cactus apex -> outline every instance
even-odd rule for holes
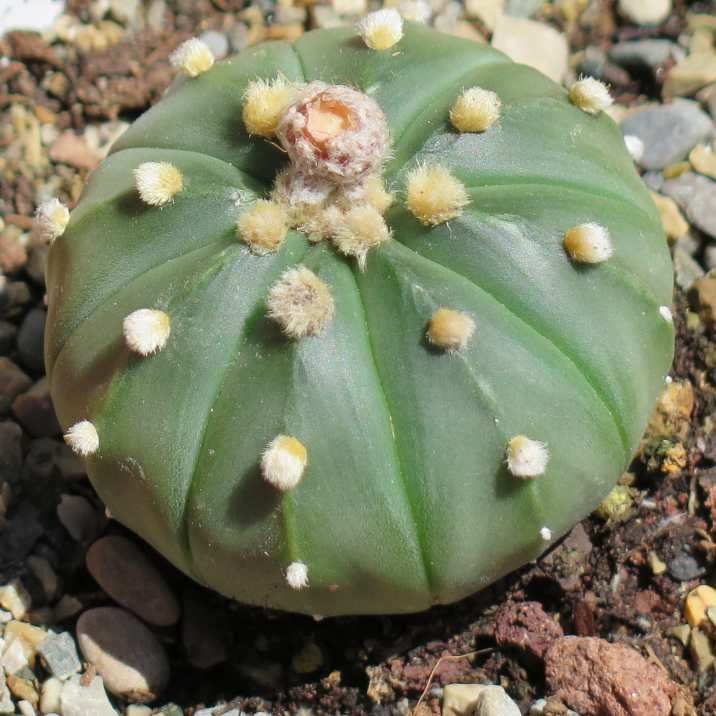
[[[665,321],[669,323],[673,323],[673,315],[671,309],[667,305],[663,305],[659,307],[659,314]]]
[[[578,108],[589,114],[595,115],[609,108],[613,103],[613,99],[606,85],[602,82],[592,77],[585,77],[572,84],[569,90],[569,100]]]
[[[334,301],[328,286],[314,273],[303,265],[299,265],[284,272],[280,278],[270,289],[267,301],[268,315],[278,323],[288,337],[296,339],[308,336],[317,336],[321,334],[334,315],[335,309]]]
[[[299,483],[306,469],[308,459],[306,447],[295,437],[284,435],[278,435],[268,445],[261,458],[261,469],[264,479],[280,491],[286,491],[295,488]]]
[[[173,66],[188,76],[194,78],[207,71],[213,66],[215,59],[211,49],[202,41],[197,38],[191,38],[179,45],[170,56],[170,61]]]
[[[170,162],[144,162],[134,169],[135,184],[141,199],[151,206],[163,206],[170,202],[183,188],[184,181],[181,171]]]
[[[286,214],[281,205],[274,201],[261,199],[254,202],[247,210],[243,212],[237,224],[237,231],[239,238],[247,244],[253,253],[261,256],[278,250],[285,238],[288,230]]]
[[[93,423],[87,420],[83,420],[70,426],[63,436],[66,444],[77,454],[84,457],[94,454],[99,448],[99,439],[97,431]]]
[[[508,469],[513,476],[520,478],[535,478],[544,474],[549,460],[549,452],[546,443],[534,440],[522,435],[517,435],[508,442],[506,453]]]
[[[497,93],[478,87],[471,87],[461,93],[450,110],[450,121],[459,132],[484,132],[494,124],[500,118],[501,101]]]
[[[38,207],[35,214],[35,226],[40,236],[52,242],[63,234],[70,218],[70,213],[67,207],[56,198],[52,198],[41,203]]]
[[[288,586],[295,590],[300,590],[308,586],[308,569],[306,564],[300,561],[294,561],[286,568],[286,579]]]
[[[336,247],[342,254],[356,257],[360,271],[365,269],[367,254],[370,249],[383,243],[391,238],[391,233],[381,213],[368,203],[354,207],[341,216],[340,220],[334,228],[333,240]]]
[[[243,97],[242,119],[249,134],[269,138],[275,135],[279,123],[287,107],[294,101],[301,86],[290,82],[281,74],[271,80],[258,79],[249,83]]]
[[[571,259],[580,263],[596,264],[607,260],[614,254],[614,248],[607,228],[596,223],[584,223],[571,228],[564,234],[564,247]]]
[[[475,329],[475,322],[468,314],[449,308],[441,307],[434,312],[431,318],[427,332],[427,337],[431,344],[448,352],[454,352],[464,350],[473,334]]]
[[[408,173],[407,182],[407,207],[418,220],[425,225],[432,226],[444,223],[461,215],[463,209],[470,201],[464,185],[445,167],[438,165],[419,165]]]
[[[367,47],[374,50],[383,50],[390,49],[403,38],[403,20],[399,12],[393,8],[386,8],[369,13],[358,23],[356,28]]]
[[[123,322],[123,331],[126,343],[130,350],[144,356],[150,355],[162,349],[165,345],[169,337],[171,329],[171,324],[169,316],[161,310],[149,309],[139,309],[126,316]]]

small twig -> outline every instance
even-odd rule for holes
[[[439,667],[443,661],[448,661],[472,658],[480,654],[491,652],[493,648],[487,648],[475,651],[459,655],[444,655],[439,658],[430,672],[427,683],[420,696],[412,713],[412,716],[417,716],[417,712],[429,689]]]

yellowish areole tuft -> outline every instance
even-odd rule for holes
[[[271,441],[262,455],[261,464],[261,469],[264,479],[280,491],[285,491],[293,489],[299,484],[307,465],[307,451],[304,445],[294,437],[283,435],[279,435]]]
[[[161,310],[149,309],[139,309],[126,316],[123,322],[123,331],[126,343],[130,350],[144,356],[150,355],[162,349],[165,345],[170,335],[171,325],[169,316]]]
[[[385,214],[392,204],[394,197],[386,188],[381,176],[374,175],[367,178],[365,182],[365,192],[364,197],[366,202],[375,208],[380,214]]]
[[[285,238],[288,230],[286,213],[278,203],[270,200],[261,199],[254,202],[241,216],[237,224],[237,231],[240,239],[248,245],[252,252],[258,255],[264,255],[278,250]]]
[[[271,138],[275,133],[279,122],[287,107],[296,99],[300,86],[290,82],[280,75],[269,81],[261,79],[250,82],[244,94],[244,101],[242,115],[244,124],[249,134]]]
[[[134,171],[135,183],[141,199],[146,203],[152,206],[163,206],[170,202],[183,188],[183,176],[180,170],[172,164],[167,162],[146,162],[139,165]]]
[[[671,309],[667,306],[663,305],[659,307],[659,312],[661,316],[665,321],[669,323],[673,323],[673,315]]]
[[[535,478],[544,474],[549,460],[549,453],[547,445],[543,442],[530,439],[523,435],[517,435],[508,442],[507,449],[507,465],[510,472],[513,476],[521,478]]]
[[[609,108],[613,103],[613,99],[607,87],[603,82],[591,77],[585,77],[575,82],[569,89],[569,100],[578,108],[589,114],[595,115]]]
[[[500,118],[501,101],[497,93],[478,87],[473,87],[463,91],[455,102],[450,112],[450,121],[459,132],[484,132],[494,124]]]
[[[67,445],[77,454],[84,457],[94,454],[99,448],[99,439],[97,431],[94,425],[89,420],[83,420],[71,426],[64,434],[64,439]]]
[[[403,20],[399,12],[393,8],[384,8],[370,13],[358,23],[357,29],[366,46],[374,50],[383,50],[390,49],[400,41],[403,36]]]
[[[306,564],[300,561],[290,563],[286,570],[286,579],[288,586],[295,590],[300,590],[308,586],[308,569]]]
[[[419,221],[425,225],[432,226],[446,222],[461,215],[463,209],[469,202],[469,197],[463,184],[451,174],[447,168],[439,165],[420,165],[409,173],[407,179],[407,207]]]
[[[391,233],[381,213],[374,207],[366,204],[356,206],[344,214],[341,220],[335,228],[333,234],[333,240],[336,247],[342,254],[355,257],[362,272],[365,268],[368,251],[390,239]]]
[[[67,207],[56,198],[51,198],[38,206],[35,216],[35,225],[41,238],[45,239],[50,242],[52,242],[63,234],[70,219],[70,213]]]
[[[267,301],[268,315],[278,323],[288,337],[296,339],[320,335],[333,317],[335,312],[334,302],[328,286],[314,273],[302,264],[286,271],[270,290]]]
[[[194,78],[207,71],[213,66],[215,59],[211,49],[202,41],[196,38],[192,38],[187,40],[174,50],[170,57],[170,61],[173,66],[188,76]]]
[[[586,223],[575,226],[566,232],[564,238],[564,247],[571,259],[577,262],[592,264],[600,263],[607,260],[613,255],[614,251],[609,232],[605,227],[595,223]]]
[[[468,314],[452,309],[443,307],[436,310],[432,315],[427,332],[427,336],[430,343],[448,352],[460,351],[465,349],[475,330],[475,322]]]

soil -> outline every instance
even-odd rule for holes
[[[716,684],[713,667],[700,673],[686,646],[667,632],[684,622],[682,601],[691,588],[716,579],[716,439],[712,422],[716,413],[716,332],[713,322],[701,321],[685,295],[677,290],[673,314],[679,337],[671,380],[691,384],[695,401],[691,415],[669,417],[649,433],[623,482],[628,488],[626,512],[607,519],[594,515],[582,522],[545,556],[467,600],[418,615],[329,619],[324,621],[242,606],[197,587],[164,563],[161,569],[201,623],[204,637],[227,650],[227,660],[209,669],[198,669],[187,657],[187,636],[179,628],[159,632],[172,657],[172,680],[160,703],[177,705],[190,716],[194,709],[221,703],[247,711],[377,714],[410,713],[427,687],[419,711],[439,713],[441,687],[454,682],[502,684],[526,714],[535,700],[548,694],[542,661],[536,654],[497,645],[495,633],[499,609],[508,602],[535,601],[557,619],[565,634],[600,637],[633,646],[651,662],[662,666],[682,689],[684,714],[692,701],[700,714],[716,714]],[[180,41],[205,29],[227,29],[227,15],[246,10],[242,1],[169,2],[161,30],[143,29],[107,48],[84,51],[71,43],[49,44],[36,34],[13,32],[0,41],[0,54],[10,59],[0,64],[1,146],[8,146],[15,136],[8,129],[21,107],[60,130],[72,129],[83,135],[89,126],[133,119],[159,98],[173,76],[165,58]],[[27,433],[23,439],[22,485],[15,479],[15,510],[33,511],[44,532],[17,535],[17,545],[5,532],[0,565],[4,578],[23,571],[23,559],[40,538],[62,557],[63,589],[87,607],[109,603],[84,568],[84,548],[66,535],[55,516],[54,507],[62,491],[85,496],[96,506],[97,499],[84,479],[52,487],[56,467]],[[52,178],[54,193],[72,207],[92,161],[33,162],[27,156],[7,158],[0,193],[5,224],[27,232],[39,189]],[[710,4],[680,2],[664,25],[654,30],[630,26],[619,20],[610,1],[602,4],[597,23],[569,28],[557,15],[549,21],[567,30],[574,54],[588,47],[607,48],[617,40],[655,37],[676,39],[686,31],[685,12],[708,12]],[[25,284],[2,319],[17,328],[43,303],[43,285],[23,258],[1,252],[12,281]],[[627,105],[660,97],[660,75],[631,75],[616,66],[606,71],[618,102]],[[90,23],[90,1],[74,0],[68,4],[75,16]],[[272,19],[273,4],[266,2],[254,8],[264,19]],[[4,355],[17,356],[20,348],[16,340]],[[36,382],[43,374],[21,362]],[[448,655],[462,658],[442,660],[428,684],[437,661]],[[72,617],[61,628],[74,629]]]

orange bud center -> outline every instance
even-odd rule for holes
[[[351,109],[341,102],[326,98],[322,93],[305,105],[304,111],[306,118],[305,134],[309,141],[318,149],[325,152],[330,141],[345,131],[355,126],[355,116]]]

